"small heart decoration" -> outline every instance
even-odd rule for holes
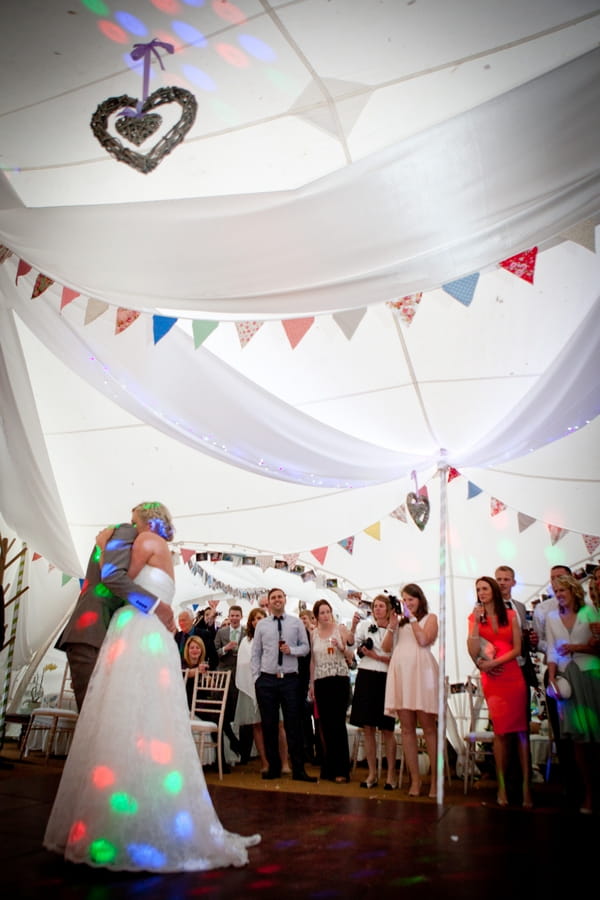
[[[406,505],[411,517],[419,529],[423,531],[428,521],[430,513],[430,504],[428,498],[424,496],[418,496],[415,492],[410,492],[406,498]]]
[[[115,126],[116,131],[124,138],[138,147],[156,132],[160,127],[162,123],[162,118],[159,114],[149,113],[138,118],[132,117],[121,117],[116,119]]]
[[[143,123],[145,119],[154,119],[146,114],[161,106],[176,102],[181,108],[181,117],[170,129],[146,154],[139,153],[125,146],[108,131],[108,121],[113,114],[125,108],[137,109],[138,100],[125,95],[109,98],[99,105],[92,117],[90,125],[95,136],[103,147],[118,160],[146,174],[152,171],[183,139],[194,123],[197,111],[197,101],[192,93],[180,87],[161,87],[146,98],[141,108],[142,115],[136,120]],[[130,122],[136,121],[134,117],[116,120],[115,129],[124,137],[139,146],[150,134],[138,142],[129,135],[136,133],[133,125],[128,133],[126,124],[119,126],[122,121]],[[138,127],[140,135],[146,126],[142,124]],[[159,121],[156,127],[160,127],[162,117],[158,116]]]

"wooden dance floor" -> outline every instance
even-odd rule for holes
[[[256,766],[238,768],[220,782],[212,772],[206,776],[214,805],[225,827],[242,834],[262,833],[262,844],[249,850],[250,864],[244,868],[166,875],[116,873],[70,864],[41,848],[42,836],[60,777],[61,764],[53,759],[47,766],[37,759],[19,763],[4,752],[0,774],[0,850],[3,896],[97,900],[162,900],[264,898],[390,898],[498,898],[555,895],[566,885],[571,895],[596,882],[594,861],[598,845],[598,818],[563,809],[557,789],[548,784],[535,785],[535,809],[499,809],[494,804],[495,785],[478,785],[464,798],[461,781],[452,781],[443,807],[424,797],[411,801],[403,791],[363,790],[358,783],[363,775],[358,769],[350,785],[294,783],[284,777],[280,782],[261,782]]]

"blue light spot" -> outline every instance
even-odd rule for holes
[[[146,867],[150,869],[159,868],[164,866],[166,860],[165,855],[152,845],[144,844],[130,844],[127,848],[131,860],[137,865],[141,867]]]
[[[147,29],[144,23],[132,14],[123,11],[119,11],[114,14],[116,20],[124,29],[137,36],[145,36],[147,33]]]
[[[175,19],[172,23],[173,31],[184,41],[189,44],[201,47],[205,47],[209,44],[207,38],[200,32],[190,24]]]
[[[130,52],[123,55],[123,59],[125,63],[131,70],[136,71],[143,72],[143,60],[133,60],[131,57]]]
[[[105,563],[101,568],[101,581],[109,577],[117,571],[117,567],[113,564],[109,563]]]
[[[192,817],[188,811],[181,811],[175,816],[174,823],[174,832],[177,837],[182,838],[189,838],[193,835],[194,829]]]
[[[196,7],[200,7],[204,5],[205,1],[206,0],[183,0],[184,4],[189,6]]]
[[[182,65],[182,71],[185,77],[192,83],[206,91],[214,91],[217,89],[214,81],[209,75],[198,68],[194,66],[186,65]]]
[[[238,42],[249,55],[266,62],[272,62],[278,57],[273,48],[259,39],[249,34],[243,34],[238,36]]]
[[[131,543],[124,540],[114,537],[107,542],[106,547],[107,551],[119,550],[129,545]]]

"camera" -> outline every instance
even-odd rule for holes
[[[386,594],[389,600],[392,611],[401,616],[403,615],[403,610],[401,602],[396,596],[389,593],[387,591],[383,592]]]
[[[362,656],[364,650],[372,650],[374,645],[372,637],[367,637],[360,643],[357,649],[358,656]]]

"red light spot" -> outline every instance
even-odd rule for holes
[[[96,766],[92,772],[92,781],[95,787],[103,789],[114,784],[115,780],[114,771],[108,767],[104,766]]]
[[[83,593],[88,590],[89,586],[89,582],[88,579],[85,579],[82,585],[81,589],[81,593]]]
[[[161,41],[173,45],[175,54],[184,50],[184,44],[178,38],[173,35],[163,31],[156,31],[156,37]],[[172,56],[161,48],[158,48],[158,52],[160,53],[163,60],[167,60]],[[168,64],[164,63],[166,69],[168,68]]]
[[[281,870],[282,866],[275,864],[266,864],[268,865],[261,866],[257,868],[257,872],[261,874],[273,874]]]
[[[98,25],[99,29],[108,39],[121,44],[128,44],[130,39],[125,31],[119,26],[107,20],[99,20]]]
[[[171,14],[179,12],[181,7],[179,0],[151,0],[152,4],[158,9],[166,13]]]
[[[87,829],[85,824],[81,820],[77,820],[79,821],[74,822],[71,828],[68,836],[67,843],[70,844],[77,843],[85,837],[87,833]]]
[[[126,643],[123,639],[119,639],[111,646],[107,654],[107,661],[111,664],[125,651],[126,647]]]
[[[172,749],[170,745],[153,739],[150,743],[150,753],[152,760],[160,764],[168,764],[172,758]]]
[[[169,687],[171,683],[171,679],[169,671],[166,667],[162,667],[159,672],[159,685],[162,687]]]
[[[249,64],[249,58],[240,50],[233,45],[222,43],[218,43],[215,48],[218,54],[229,64],[239,68],[246,68]]]
[[[212,5],[213,11],[219,16],[225,20],[235,24],[241,24],[247,21],[247,20],[243,12],[236,6],[226,0],[213,0]]]
[[[78,619],[76,623],[76,627],[81,629],[85,629],[90,627],[97,623],[99,618],[99,614],[95,612],[91,611],[87,611],[81,615]]]

